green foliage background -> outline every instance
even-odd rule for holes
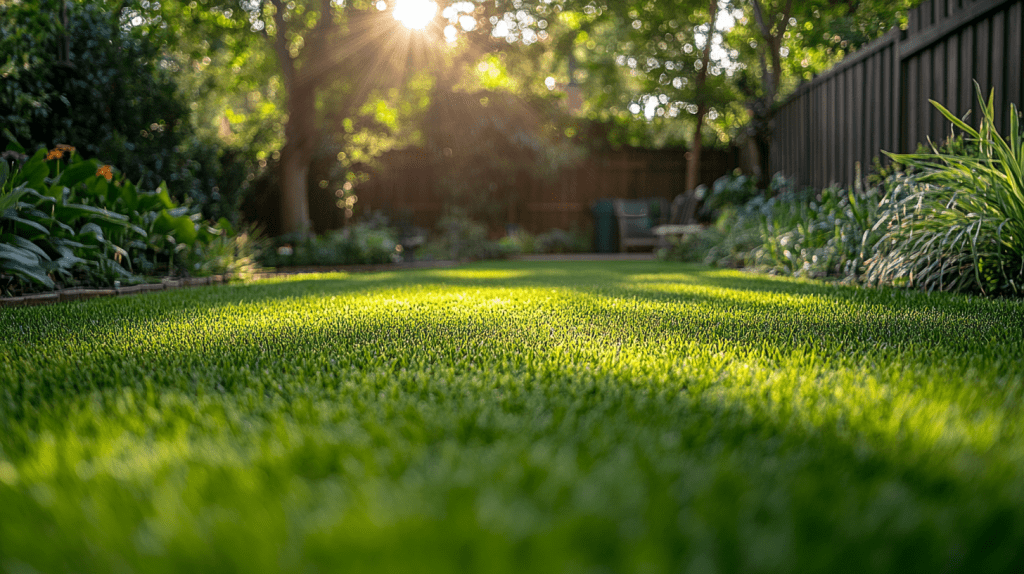
[[[0,5],[0,54],[4,54],[0,92],[0,115],[7,131],[0,133],[0,149],[13,141],[32,151],[61,144],[74,146],[84,155],[121,167],[132,182],[151,189],[165,181],[172,196],[179,201],[187,200],[201,206],[209,216],[237,221],[237,206],[247,186],[247,177],[254,167],[243,150],[231,148],[195,132],[187,102],[179,91],[177,64],[166,51],[157,30],[140,27],[127,28],[120,12],[101,2],[42,2],[34,0]],[[61,5],[67,9],[68,21],[66,28],[61,22]]]

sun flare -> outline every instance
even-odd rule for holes
[[[433,18],[437,12],[437,4],[429,0],[397,0],[394,11],[394,17],[406,27],[412,29],[422,29],[426,27]]]

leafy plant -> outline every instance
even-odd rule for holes
[[[716,224],[699,233],[682,238],[660,255],[665,259],[707,263],[727,267],[750,267],[798,277],[836,277],[850,281],[856,280],[863,271],[865,257],[870,254],[880,235],[873,227],[877,219],[879,190],[875,188],[864,189],[858,185],[852,191],[834,187],[815,192],[808,190],[794,191],[787,180],[778,175],[773,178],[769,197],[758,192],[752,195],[742,192],[750,186],[739,178],[719,179],[712,204],[720,213]],[[744,204],[735,207],[728,198],[740,198],[749,197]]]
[[[734,173],[720,177],[714,182],[710,191],[706,193],[701,212],[706,217],[712,217],[728,206],[740,206],[745,204],[761,193],[757,188],[755,178],[744,175],[737,169]]]
[[[146,275],[185,273],[194,274],[202,267],[183,268],[191,252],[201,256],[202,248],[223,233],[223,229],[199,224],[202,216],[174,203],[163,183],[154,191],[142,191],[111,166],[79,156],[72,146],[60,145],[52,150],[40,149],[30,157],[25,157],[15,143],[10,146],[16,148],[0,164],[0,206],[4,207],[0,220],[0,273],[47,288],[62,284],[110,285],[115,280],[138,282]],[[7,159],[16,159],[13,170]]]
[[[195,128],[187,99],[180,96],[179,83],[191,78],[167,48],[165,26],[144,31],[144,26],[123,26],[121,9],[113,10],[99,2],[45,2],[30,0],[22,2],[0,2],[0,99],[0,122],[7,130],[0,133],[0,150],[13,140],[30,149],[53,146],[57,142],[75,142],[84,156],[101,158],[120,167],[133,182],[146,189],[154,189],[164,180],[173,199],[198,204],[208,216],[235,219],[241,192],[249,185],[247,178],[256,168],[252,154],[229,146]]]
[[[263,265],[274,267],[334,266],[345,265],[378,264],[390,263],[401,260],[402,248],[393,230],[373,222],[359,222],[342,229],[318,236],[308,237],[297,235],[287,235],[276,238],[268,248],[260,249],[258,257]]]
[[[589,234],[581,232],[576,229],[566,230],[555,228],[537,235],[534,241],[534,247],[537,253],[576,253],[588,251],[590,248],[590,243]]]
[[[499,244],[488,239],[486,226],[470,217],[466,211],[459,207],[449,207],[444,215],[438,221],[439,236],[435,237],[424,246],[423,251],[424,257],[429,258],[455,260],[469,260],[494,259],[506,256],[508,252]]]
[[[963,135],[941,148],[932,144],[932,153],[888,154],[893,160],[916,168],[917,172],[902,178],[883,199],[883,213],[874,228],[883,232],[877,253],[868,261],[866,279],[873,284],[904,284],[929,290],[970,291],[993,295],[1018,295],[1024,292],[1024,139],[1015,105],[1010,106],[1010,135],[1005,138],[998,133],[994,118],[993,92],[986,101],[976,82],[977,99],[982,102],[979,127],[973,128],[937,102],[930,101]]]
[[[834,187],[827,188],[815,195],[790,191],[768,201],[761,219],[762,244],[756,256],[757,262],[779,272],[799,277],[837,277],[847,280],[856,280],[863,271],[865,253],[870,253],[880,234],[872,230],[877,219],[879,191],[874,187],[865,191],[858,185],[853,191]]]
[[[49,255],[35,243],[21,235],[26,228],[43,237],[48,236],[48,230],[32,218],[38,212],[26,202],[21,201],[29,192],[25,189],[20,188],[0,194],[0,270],[23,279],[36,282],[47,287],[53,287],[53,282],[47,274],[47,263],[52,261]],[[7,180],[6,163],[1,163],[0,168],[0,182]]]

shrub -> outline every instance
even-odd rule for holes
[[[871,252],[879,234],[873,231],[878,215],[878,190],[873,187],[864,192],[859,185],[853,190],[846,190],[836,187],[827,188],[815,195],[804,192],[787,191],[769,200],[761,216],[762,243],[754,259],[756,263],[777,272],[798,277],[835,277],[850,281],[856,281],[863,271],[865,254]]]
[[[701,217],[714,217],[715,223],[698,233],[672,240],[670,247],[659,251],[659,257],[668,260],[699,262],[720,267],[752,267],[756,264],[757,249],[763,244],[762,231],[762,222],[772,205],[766,198],[767,194],[756,189],[752,179],[738,174],[718,178],[705,202]],[[770,193],[784,193],[790,183],[778,174],[771,182]]]
[[[444,215],[437,222],[439,234],[423,246],[422,253],[425,259],[468,260],[497,259],[507,257],[510,253],[497,242],[490,241],[487,237],[487,229],[483,224],[471,218],[464,209],[457,207],[449,207]]]
[[[247,188],[249,175],[256,169],[250,154],[196,136],[187,99],[181,97],[175,71],[179,65],[169,57],[163,39],[156,36],[156,28],[122,26],[120,10],[110,10],[101,3],[75,2],[0,2],[0,96],[0,149],[15,141],[28,148],[52,147],[58,143],[75,144],[84,155],[118,166],[135,184],[153,190],[164,181],[172,199],[199,205],[207,216],[236,220],[240,194]],[[67,11],[67,27],[60,25],[61,6]]]
[[[537,253],[577,253],[589,251],[590,247],[590,241],[589,234],[583,233],[574,229],[568,231],[556,228],[540,234],[536,236],[534,243],[534,248]]]
[[[536,252],[537,237],[521,229],[516,229],[507,235],[499,240],[498,245],[501,251],[509,255],[513,255],[528,254]]]
[[[703,217],[714,218],[721,213],[721,210],[729,206],[740,206],[744,205],[762,193],[756,186],[756,182],[754,178],[744,175],[737,169],[733,174],[726,175],[719,178],[714,182],[710,191],[705,193],[704,202],[700,212]],[[773,180],[773,186],[779,183]]]
[[[339,230],[313,237],[303,237],[295,235],[287,235],[276,238],[269,249],[263,249],[259,257],[260,262],[267,266],[278,267],[330,266],[391,263],[401,260],[402,249],[394,232],[390,228],[378,226],[371,222],[360,222]]]
[[[174,203],[163,183],[154,191],[144,191],[127,179],[115,168],[92,159],[83,159],[71,146],[59,146],[52,150],[40,149],[30,157],[23,155],[23,149],[10,150],[0,162],[0,274],[4,280],[3,289],[7,291],[36,287],[54,288],[58,285],[111,285],[114,281],[141,282],[143,276],[180,274],[195,275],[215,270],[205,259],[206,246],[223,233],[223,229],[202,224],[202,215]]]
[[[858,186],[852,191],[831,187],[816,193],[810,190],[797,191],[779,174],[772,179],[770,198],[758,193],[750,196],[744,205],[736,206],[724,201],[723,197],[741,197],[735,193],[737,177],[716,185],[719,194],[713,203],[720,214],[715,225],[699,233],[682,238],[661,254],[664,259],[701,262],[723,267],[750,267],[798,277],[837,277],[849,281],[856,280],[863,271],[866,254],[870,254],[881,233],[873,229],[877,219],[879,190],[872,188],[865,191]]]
[[[935,101],[931,102],[964,136],[941,149],[933,145],[930,154],[888,154],[896,161],[916,168],[918,172],[905,176],[883,199],[883,211],[876,228],[884,231],[878,251],[868,262],[866,280],[873,284],[903,284],[928,290],[965,291],[994,295],[1020,295],[1024,289],[1024,134],[1020,130],[1017,108],[1010,104],[1010,136],[1003,138],[995,127],[993,95],[981,106],[982,117],[976,130]],[[978,101],[985,102],[977,84]]]

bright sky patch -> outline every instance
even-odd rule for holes
[[[437,12],[437,4],[429,0],[398,0],[395,6],[394,13],[394,17],[406,27],[412,29],[421,29],[425,28],[433,18]]]

